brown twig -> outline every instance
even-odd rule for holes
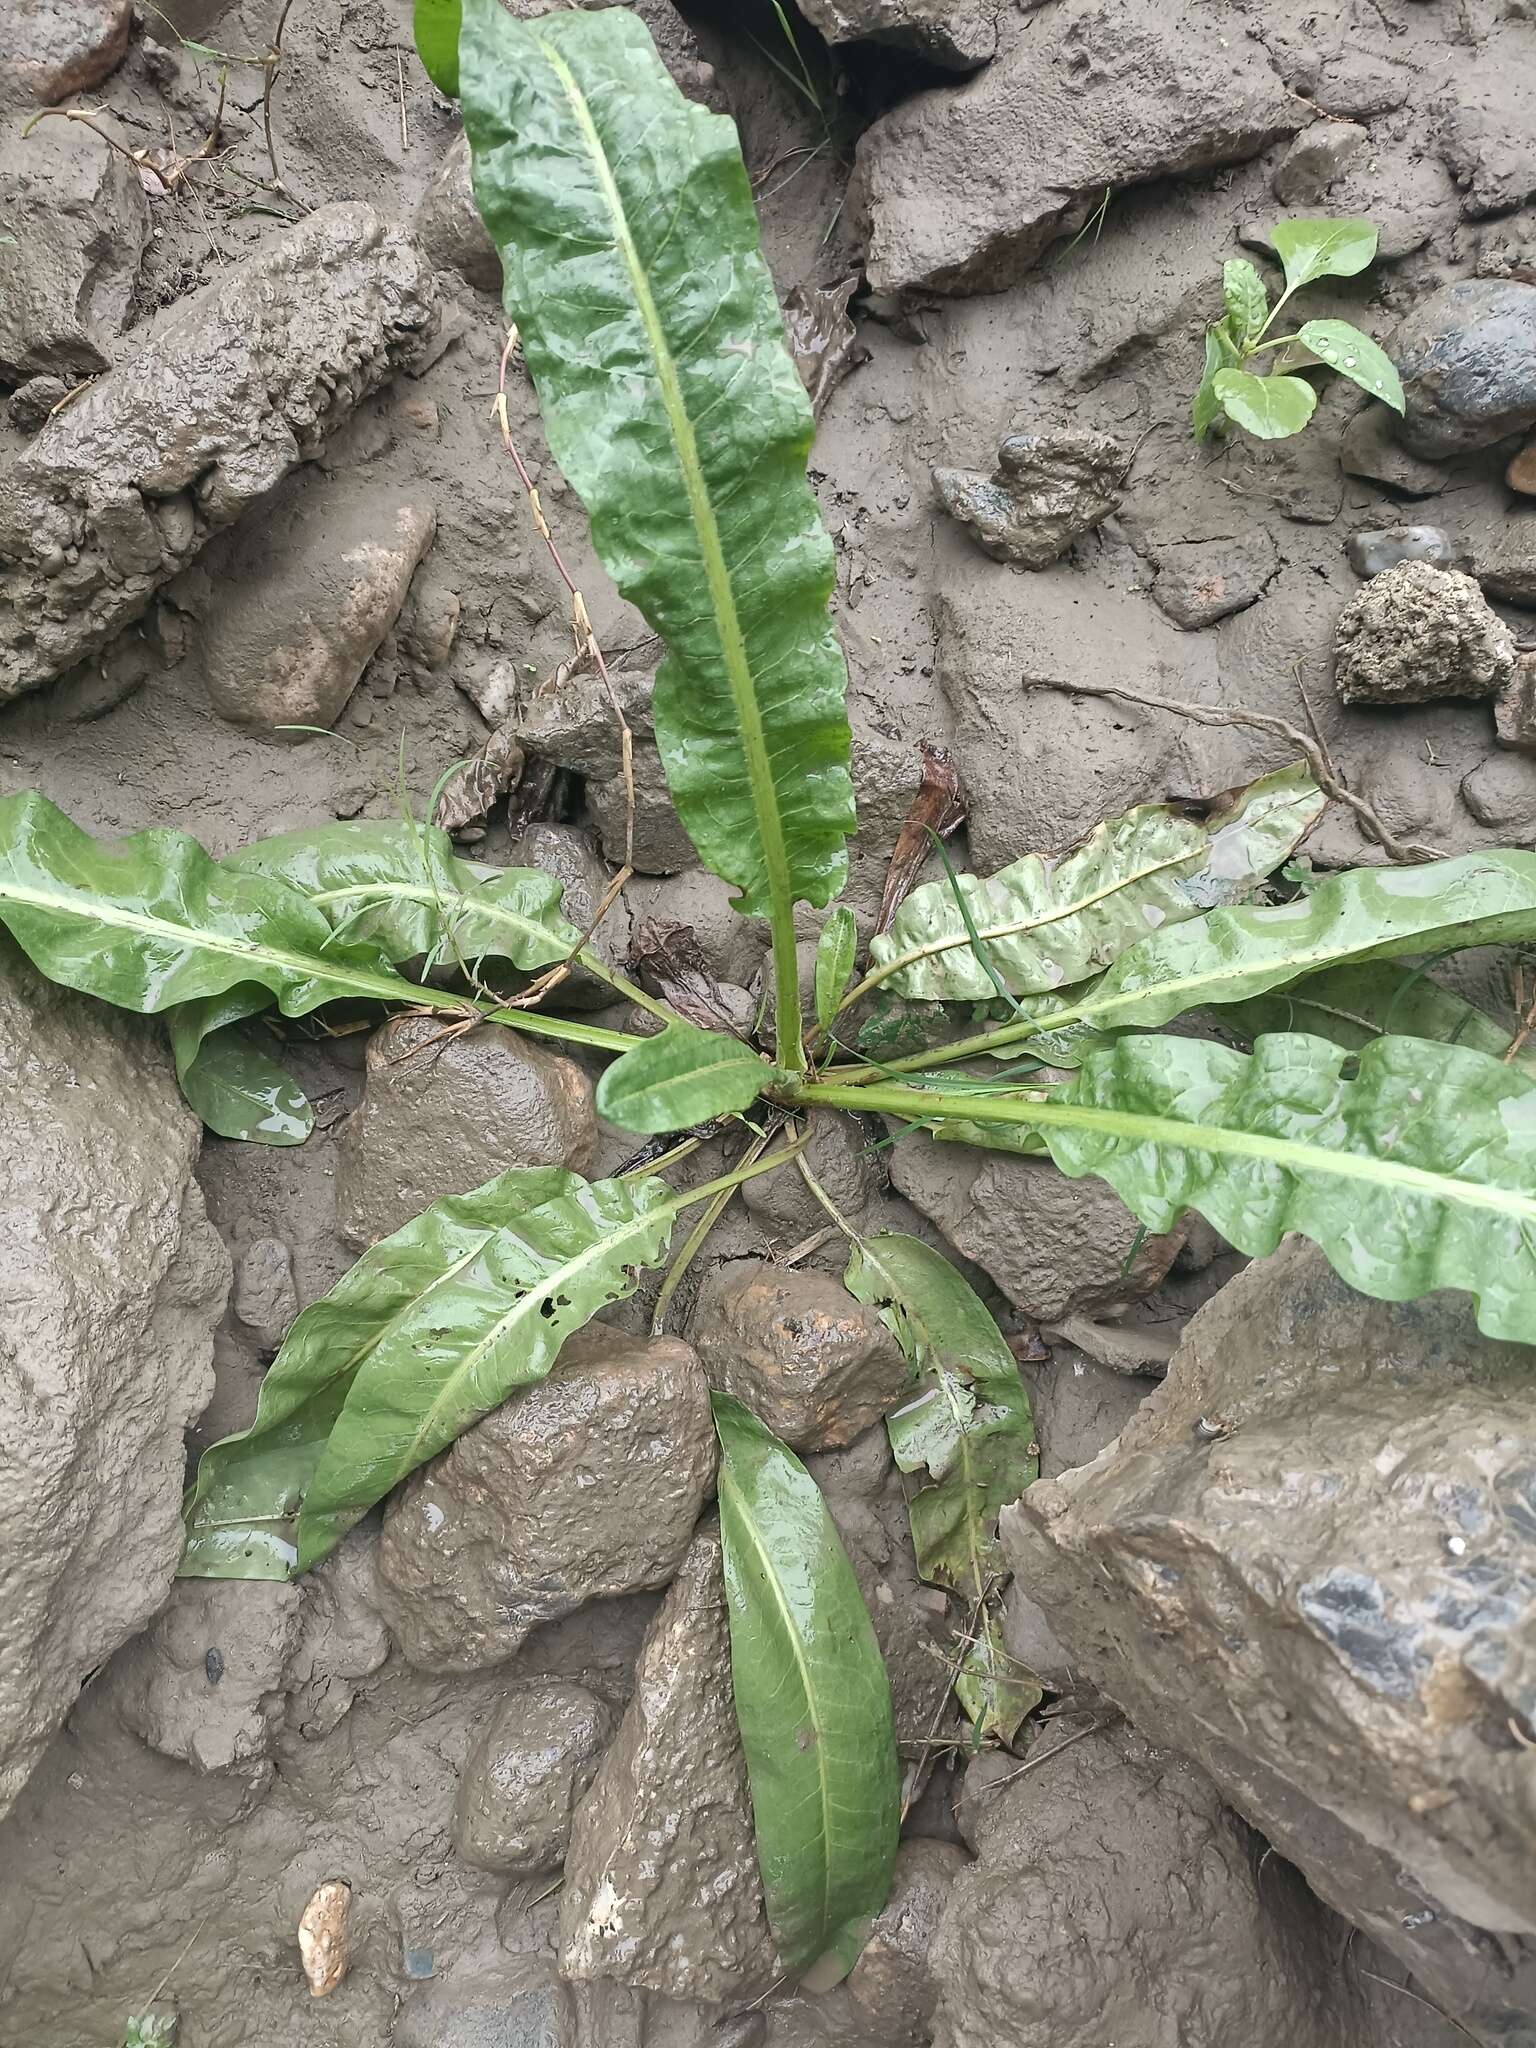
[[[1392,860],[1405,864],[1417,864],[1445,857],[1440,849],[1401,840],[1391,833],[1372,806],[1345,786],[1325,747],[1292,723],[1271,714],[1214,707],[1142,692],[1124,685],[1027,677],[1024,686],[1047,688],[1061,693],[1122,700],[1143,708],[1164,711],[1200,724],[1217,728],[1248,727],[1283,738],[1300,751],[1319,788],[1355,813],[1368,837]]]
[[[172,181],[147,152],[134,151],[100,125],[91,111],[85,109],[48,107],[41,110],[30,119],[21,132],[21,140],[27,139],[42,120],[57,118],[86,127],[141,172],[147,171],[156,178],[167,193],[174,189]]]
[[[1016,1770],[995,1781],[985,1789],[992,1791],[1001,1789],[1026,1774],[1050,1761],[1078,1742],[1108,1726],[1108,1721],[1095,1720],[1066,1738],[1041,1755],[1031,1757]]]
[[[1511,1063],[1517,1058],[1536,1029],[1536,993],[1526,1002],[1523,964],[1517,963],[1515,970],[1515,1008],[1521,1019],[1517,1032],[1502,1058],[1505,1063]]]
[[[282,38],[293,0],[283,0],[271,40],[262,62],[263,76],[262,113],[264,140],[272,175],[272,188],[283,196],[292,198],[283,181],[275,144],[272,122],[272,100],[274,84],[282,63]]]
[[[539,493],[511,436],[507,402],[507,368],[519,344],[516,324],[508,329],[499,365],[497,395],[493,410],[502,442],[519,476],[537,532],[570,597],[572,631],[578,656],[591,661],[600,679],[619,730],[626,809],[624,862],[605,894],[578,948],[542,976],[517,1000],[523,1007],[541,999],[568,976],[580,951],[585,948],[633,873],[635,802],[633,737],[591,622],[586,603],[561,554],[543,510]]]

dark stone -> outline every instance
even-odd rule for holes
[[[1388,348],[1404,384],[1406,412],[1399,434],[1409,450],[1424,457],[1442,457],[1489,445],[1536,424],[1536,286],[1510,280],[1468,279],[1438,289],[1401,323]]]

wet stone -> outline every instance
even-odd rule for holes
[[[1335,633],[1335,679],[1340,699],[1347,704],[1400,704],[1444,698],[1488,696],[1498,690],[1511,674],[1515,656],[1513,639],[1470,576],[1409,559],[1373,578],[1340,614]]]
[[[1496,737],[1501,746],[1536,756],[1536,656],[1522,655],[1516,662],[1513,672],[1495,702]]]
[[[501,1701],[467,1761],[454,1809],[453,1842],[459,1855],[480,1868],[513,1877],[534,1877],[560,1868],[569,1845],[573,1810],[590,1785],[615,1724],[608,1704],[579,1683],[551,1679],[516,1691]]]
[[[1420,561],[1439,568],[1449,567],[1453,560],[1453,550],[1448,536],[1439,527],[1410,525],[1364,531],[1351,535],[1346,545],[1346,553],[1351,567],[1361,578],[1370,579],[1405,561]]]
[[[852,1997],[879,2026],[884,2040],[917,2048],[929,2041],[938,1992],[932,1964],[933,1938],[950,1892],[971,1859],[953,1843],[924,1839],[905,1841],[898,1852],[889,1899],[878,1917],[848,1983]]]
[[[241,1255],[237,1263],[233,1303],[236,1317],[274,1350],[299,1309],[290,1250],[281,1240],[268,1237],[255,1240]]]
[[[1118,509],[1121,501],[1118,486],[1127,466],[1126,452],[1113,437],[1101,433],[1062,429],[1037,434],[1023,433],[1007,436],[999,446],[997,466],[991,474],[943,467],[934,469],[934,481],[947,511],[973,532],[978,545],[996,559],[1037,570],[1051,565],[1077,539]]]
[[[0,54],[0,109],[36,103],[53,104],[98,86],[119,65],[126,51],[133,20],[132,0],[19,0],[7,13],[5,49]]]
[[[1381,483],[1409,497],[1428,497],[1441,493],[1448,481],[1445,471],[1435,463],[1410,453],[1397,438],[1394,413],[1386,406],[1372,402],[1361,409],[1348,424],[1340,444],[1339,462],[1346,474]]]
[[[1278,549],[1270,536],[1257,532],[1231,541],[1176,544],[1159,549],[1157,573],[1150,593],[1161,610],[1182,630],[1198,630],[1247,608],[1258,600],[1280,568]]]
[[[997,39],[997,8],[988,0],[808,0],[804,12],[830,44],[866,39],[890,45],[947,70],[969,71],[987,62],[995,51]]]
[[[1512,280],[1465,279],[1436,290],[1401,323],[1387,348],[1402,377],[1406,407],[1400,435],[1405,446],[1419,456],[1440,457],[1486,446],[1536,425],[1536,286]]]
[[[1323,121],[1307,129],[1289,145],[1273,175],[1270,187],[1281,204],[1290,207],[1309,207],[1317,202],[1369,139],[1367,130],[1355,122]]]

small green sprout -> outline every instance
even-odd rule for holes
[[[1204,374],[1193,404],[1192,421],[1196,441],[1203,443],[1217,426],[1231,421],[1261,439],[1285,438],[1302,431],[1318,402],[1312,384],[1289,370],[1317,362],[1336,370],[1402,414],[1405,405],[1397,370],[1378,344],[1347,321],[1310,319],[1294,331],[1270,336],[1282,311],[1298,289],[1324,276],[1355,276],[1370,264],[1377,254],[1378,230],[1365,219],[1295,219],[1278,222],[1268,237],[1283,266],[1286,287],[1272,309],[1257,269],[1246,259],[1229,260],[1224,267],[1225,316],[1206,330]],[[1266,376],[1246,367],[1255,356],[1275,350],[1284,351]]]

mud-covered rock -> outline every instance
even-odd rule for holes
[[[631,914],[623,896],[612,902],[594,931],[592,925],[613,877],[586,834],[572,825],[539,822],[517,837],[509,847],[506,865],[539,869],[560,881],[562,914],[579,932],[591,932],[586,947],[612,971],[623,972],[627,965],[631,933]],[[611,987],[584,969],[576,968],[560,986],[559,999],[562,1005],[579,1009],[601,1007],[614,999]]]
[[[128,314],[130,298],[150,229],[148,200],[134,167],[97,135],[61,121],[47,121],[27,140],[0,139],[0,297],[0,384],[18,384],[35,377],[59,377],[68,388],[107,369]]]
[[[960,1146],[907,1141],[895,1145],[889,1153],[893,1183],[964,1255],[983,1268],[1018,1308],[1039,1323],[1057,1325],[1074,1316],[1114,1315],[1157,1287],[1186,1241],[1187,1228],[1140,1239],[1136,1220],[1107,1185],[1095,1178],[1068,1179],[1050,1161],[1008,1156]]]
[[[949,1894],[971,1860],[953,1843],[917,1838],[903,1843],[898,1852],[890,1895],[849,1978],[849,1989],[855,2001],[879,2026],[883,2039],[919,2048],[929,2040],[939,1990],[933,1974],[933,1939]]]
[[[1049,1765],[989,1791],[980,1807],[979,1859],[952,1876],[930,1963],[940,1988],[934,2048],[1207,2048],[1286,2043],[1292,2048],[1331,2048],[1363,2037],[1342,2023],[1357,2016],[1342,1973],[1318,1967],[1327,1940],[1328,1920],[1288,1868],[1269,1858],[1260,1878],[1258,1846],[1203,1773],[1119,1727],[1077,1741]]]
[[[846,1446],[881,1419],[902,1397],[911,1375],[899,1347],[872,1307],[854,1301],[836,1278],[820,1272],[779,1268],[760,1260],[738,1260],[715,1269],[701,1290],[692,1322],[692,1338],[711,1384],[743,1401],[778,1436],[799,1452]]]
[[[469,1756],[454,1808],[453,1839],[458,1854],[478,1867],[513,1877],[534,1877],[560,1868],[568,1849],[574,1808],[588,1789],[614,1728],[613,1710],[597,1695],[577,1682],[551,1679],[516,1689],[500,1702]]]
[[[1427,497],[1439,494],[1447,484],[1446,472],[1435,462],[1418,457],[1405,449],[1396,434],[1396,415],[1383,404],[1372,402],[1363,407],[1351,420],[1340,441],[1339,460],[1344,473],[1384,484],[1408,497]]]
[[[1356,574],[1365,579],[1376,577],[1406,561],[1425,562],[1436,568],[1446,568],[1452,565],[1454,553],[1450,540],[1441,527],[1404,525],[1357,532],[1351,535],[1346,545],[1347,557]]]
[[[830,44],[866,39],[891,45],[948,70],[971,71],[991,59],[997,44],[997,7],[994,0],[807,0],[805,14]]]
[[[499,294],[502,288],[502,268],[499,255],[477,208],[472,189],[468,138],[461,133],[450,145],[424,192],[415,219],[415,235],[437,268],[456,272],[478,291]]]
[[[1258,530],[1228,540],[1166,544],[1157,550],[1157,572],[1151,587],[1151,595],[1161,610],[1183,631],[1200,630],[1257,602],[1280,569],[1279,549],[1270,535]]]
[[[409,238],[365,204],[322,207],[154,327],[138,350],[41,431],[0,473],[0,701],[37,687],[95,651],[145,609],[154,592],[297,465],[314,456],[360,402],[397,371],[421,360],[437,331],[439,298],[430,268]]]
[[[1476,821],[1517,844],[1528,844],[1536,829],[1536,776],[1527,763],[1517,759],[1509,752],[1496,752],[1482,759],[1460,782],[1460,796],[1467,810]]]
[[[1439,458],[1483,447],[1536,425],[1536,286],[1513,280],[1476,278],[1460,280],[1432,292],[1398,327],[1387,348],[1402,378],[1406,410],[1399,433],[1405,446],[1417,456]]]
[[[597,1142],[592,1083],[575,1061],[542,1049],[507,1027],[486,1023],[459,1035],[446,1034],[441,1018],[406,1015],[381,1027],[369,1040],[364,1100],[342,1128],[337,1152],[337,1228],[348,1241],[363,1249],[395,1231],[437,1198],[470,1190],[511,1167],[557,1166],[583,1171]]]
[[[8,1303],[0,1332],[0,1560],[5,1623],[0,1632],[0,1812],[9,1807],[90,1672],[149,1621],[169,1593],[182,1544],[183,1433],[212,1393],[212,1336],[229,1288],[229,1258],[210,1225],[194,1178],[201,1129],[181,1101],[157,1031],[43,982],[6,941],[0,941],[0,1099],[5,1103],[0,1158],[0,1296]]]
[[[1128,463],[1125,451],[1111,435],[1081,430],[1061,429],[1047,432],[1010,434],[999,446],[997,466],[989,477],[979,472],[942,467],[934,469],[934,482],[948,512],[973,532],[979,545],[996,559],[1042,570],[1060,557],[1073,542],[1120,507],[1118,485]]]
[[[1536,1999],[1536,1790],[1528,1750],[1536,1725],[1536,1675],[1529,1621],[1536,1580],[1536,1401],[1526,1349],[1481,1337],[1464,1298],[1445,1293],[1403,1306],[1364,1299],[1343,1285],[1316,1249],[1295,1238],[1270,1260],[1246,1269],[1194,1318],[1164,1386],[1128,1423],[1115,1449],[1087,1468],[1035,1485],[1003,1519],[1006,1552],[1082,1670],[1152,1738],[1189,1753],[1322,1896],[1405,1961],[1435,2000],[1494,2039],[1518,2039]]]
[[[235,1315],[267,1349],[276,1349],[299,1308],[290,1248],[282,1240],[265,1236],[252,1242],[240,1255],[236,1265],[233,1304]]]
[[[877,1121],[867,1125],[850,1114],[814,1118],[802,1156],[820,1185],[844,1217],[857,1227],[863,1225],[884,1181],[874,1148],[884,1133]],[[827,1215],[794,1165],[744,1183],[741,1193],[745,1207],[782,1253],[826,1226]]]
[[[693,1350],[675,1339],[643,1340],[595,1323],[567,1340],[548,1380],[516,1394],[410,1479],[386,1508],[377,1566],[379,1606],[406,1657],[420,1669],[468,1672],[496,1665],[513,1655],[535,1628],[595,1599],[665,1585],[677,1567],[714,1478],[716,1455],[706,1380]]]
[[[1495,701],[1495,725],[1497,741],[1501,746],[1525,753],[1536,754],[1536,656],[1523,655],[1517,658],[1513,671]]]
[[[60,378],[50,375],[31,376],[13,391],[7,401],[6,411],[12,425],[20,432],[26,434],[35,433],[44,425],[51,414],[68,396],[70,387]]]
[[[1053,241],[1080,228],[1105,192],[1149,179],[1242,161],[1305,123],[1305,110],[1287,95],[1262,47],[1201,13],[1176,16],[1156,0],[1068,0],[1044,13],[999,12],[997,57],[972,83],[918,94],[873,124],[859,143],[857,180],[868,231],[867,268],[878,293],[921,289],[963,293],[998,290],[1027,273]]]
[[[20,0],[8,11],[6,47],[0,51],[0,111],[36,103],[50,105],[98,86],[123,61],[133,21],[132,0]]]
[[[1525,608],[1536,608],[1536,507],[1512,509],[1508,516],[1494,522],[1485,543],[1476,549],[1470,566],[1480,586],[1489,596]]]
[[[1506,212],[1523,204],[1536,190],[1536,118],[1526,86],[1530,59],[1529,20],[1521,20],[1525,0],[1516,0],[1492,26],[1492,33],[1479,36],[1469,59],[1441,95],[1440,152],[1461,190],[1462,212],[1473,219]]]
[[[1407,560],[1373,578],[1338,617],[1335,638],[1335,680],[1340,699],[1347,704],[1409,704],[1449,697],[1482,697],[1498,691],[1511,674],[1515,653],[1512,635],[1485,600],[1476,580],[1457,571],[1438,569],[1421,560]]]
[[[1307,129],[1289,145],[1271,177],[1271,189],[1282,206],[1311,208],[1369,140],[1368,130],[1357,123],[1344,121],[1322,121]]]
[[[677,1998],[716,2000],[756,1996],[778,1976],[758,1871],[745,1765],[731,1701],[729,1640],[718,1527],[710,1523],[697,1532],[641,1650],[632,1700],[573,1825],[560,1910],[560,1972],[572,1979],[610,1978]]]
[[[223,717],[256,733],[275,734],[281,727],[329,728],[341,712],[401,610],[414,572],[433,541],[437,516],[431,503],[348,484],[286,495],[280,505],[239,537],[239,579],[219,579],[201,633],[201,657],[211,702]]]

